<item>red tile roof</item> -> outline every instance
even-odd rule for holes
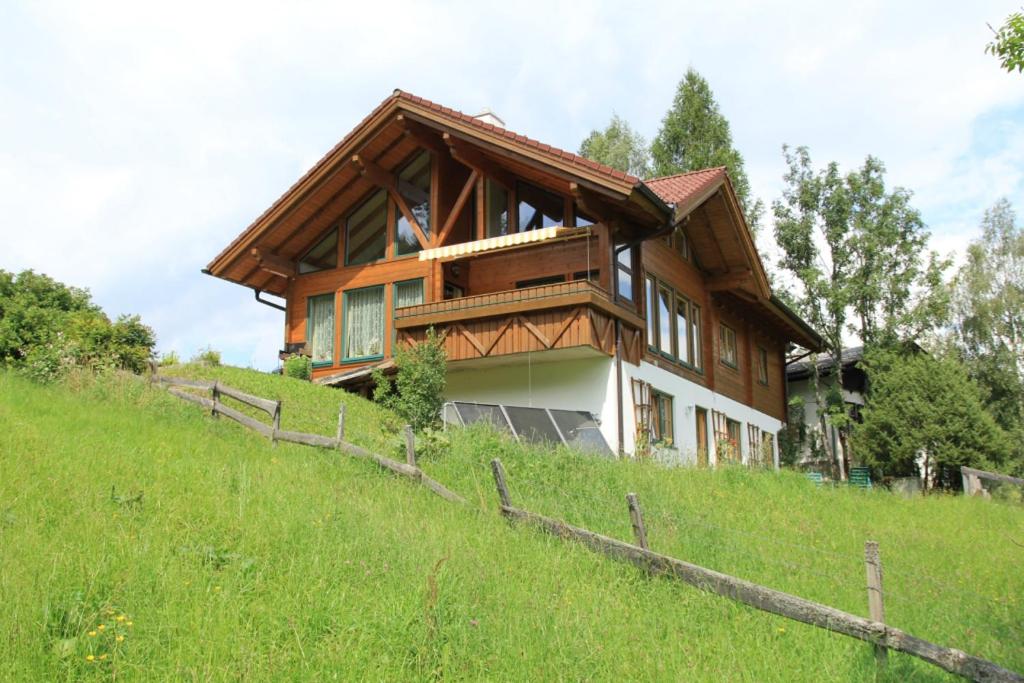
[[[666,203],[683,204],[703,194],[725,177],[726,173],[726,167],[718,167],[683,173],[651,179],[643,182]]]
[[[482,121],[464,113],[435,103],[407,92],[396,90],[394,94],[398,99],[407,101],[429,109],[434,112],[461,122],[467,123],[481,129],[497,134],[531,148],[578,166],[607,175],[618,180],[634,185],[639,182],[638,178],[608,166],[538,141],[514,132]]]

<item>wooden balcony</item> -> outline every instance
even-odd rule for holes
[[[615,320],[621,320],[623,359],[638,365],[642,353],[644,321],[631,310],[614,303],[607,292],[594,283],[586,281],[569,282],[465,297],[396,309],[394,322],[399,343],[414,344],[425,339],[427,329],[431,327],[444,336],[449,361],[471,360],[512,354],[584,347],[591,347],[609,355],[615,354]]]

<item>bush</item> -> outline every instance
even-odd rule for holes
[[[397,370],[394,383],[379,368],[373,372],[373,379],[377,386],[374,393],[374,400],[397,413],[409,422],[417,432],[439,424],[446,381],[446,355],[442,340],[431,327],[427,333],[427,340],[410,348],[397,348],[394,358]]]
[[[0,270],[0,363],[17,368],[38,381],[53,381],[64,377],[71,368],[78,367],[94,370],[124,369],[137,373],[144,372],[152,355],[155,339],[152,329],[142,323],[138,316],[121,316],[114,323],[93,303],[87,290],[67,286],[45,275],[37,274],[30,270],[17,275]]]
[[[312,373],[312,363],[310,357],[298,354],[292,354],[285,360],[282,373],[286,376],[302,380],[310,380]]]
[[[164,354],[160,357],[159,364],[162,367],[172,366],[180,364],[180,359],[177,353],[173,350]]]
[[[192,357],[190,362],[207,365],[213,367],[221,366],[221,353],[209,346],[206,347],[198,350],[194,356]]]

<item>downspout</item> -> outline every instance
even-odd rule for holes
[[[283,312],[287,312],[286,307],[261,298],[262,290],[257,288],[254,291],[256,301],[267,306],[271,307],[275,309]]]
[[[621,458],[624,454],[624,428],[623,421],[624,417],[623,406],[622,372],[621,335],[621,322],[616,318],[615,327],[616,340],[615,351],[616,385],[617,401],[617,427],[618,453]]]

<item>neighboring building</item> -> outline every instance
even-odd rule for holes
[[[820,349],[820,337],[774,297],[730,181],[722,167],[642,182],[637,178],[398,90],[394,92],[208,265],[204,272],[285,299],[285,350],[307,352],[313,359],[315,381],[355,389],[366,384],[371,367],[388,361],[396,345],[421,342],[430,326],[442,334],[449,359],[448,398],[453,400],[591,411],[611,449],[632,454],[651,441],[660,456],[679,461],[777,462],[776,434],[786,417],[785,354],[790,343]]]
[[[814,444],[820,444],[822,427],[819,417],[819,407],[814,389],[812,360],[807,359],[787,365],[786,372],[789,396],[801,398],[803,403],[802,421],[806,428],[805,437],[802,441],[800,464],[809,468],[821,470],[825,473],[832,473],[834,464],[838,464],[835,457],[819,447],[814,449]],[[853,421],[859,421],[862,408],[865,404],[867,381],[865,372],[858,364],[863,358],[863,347],[859,346],[842,350],[841,354],[842,376],[842,398]],[[833,375],[835,366],[832,356],[819,356],[817,364],[819,380],[823,387]],[[826,415],[824,419],[825,438],[832,454],[839,452],[840,435]],[[851,464],[844,461],[841,470],[834,474],[843,479]]]

